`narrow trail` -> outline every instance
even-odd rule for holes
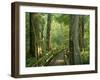
[[[62,52],[60,53],[54,57],[48,65],[49,66],[55,66],[58,65],[56,66],[60,65],[64,65],[65,64],[64,59],[64,52]]]
[[[57,50],[53,50],[49,52],[38,60],[33,66],[42,66],[40,65],[45,66],[55,66],[62,65],[66,65],[66,60],[67,60],[65,56],[65,49],[63,48],[59,49],[61,50],[57,49],[59,50],[55,49]],[[55,52],[54,53],[54,51],[55,51]],[[47,54],[48,54],[48,55],[47,56]]]

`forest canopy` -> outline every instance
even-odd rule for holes
[[[26,12],[25,16],[26,22],[25,20],[26,34],[26,67],[44,66],[48,66],[65,65],[74,65],[89,64],[89,44],[90,34],[89,30],[90,22],[90,16],[88,15],[75,15],[69,14],[51,13],[36,13]]]

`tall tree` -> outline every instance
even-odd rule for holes
[[[41,53],[41,34],[42,34],[40,30],[42,29],[40,29],[41,25],[41,19],[40,14],[34,13],[30,13],[30,53],[34,54],[34,56],[38,59],[40,57]]]
[[[35,14],[34,13],[30,13],[30,17],[29,15],[30,19],[30,53],[33,54],[34,58],[35,57],[39,56],[37,54],[37,51],[38,53],[37,48],[36,35],[36,31],[35,26],[37,26],[33,23],[37,20],[34,20]]]
[[[46,40],[46,44],[47,48],[46,46],[47,49],[45,50],[49,51],[51,48],[50,40],[51,34],[50,36],[51,25],[52,15],[50,14],[48,14],[47,21],[47,31]]]
[[[74,45],[72,35],[73,32],[72,31],[73,18],[73,16],[71,14],[69,17],[69,22],[70,20],[69,25],[69,61],[70,65],[73,65],[74,63]]]
[[[84,20],[84,16],[83,15],[79,17],[79,41],[80,51],[82,51],[84,47],[84,24],[85,24]]]
[[[79,40],[79,16],[77,15],[78,16],[74,15],[71,15],[70,18],[70,28],[69,26],[70,30],[70,35],[69,33],[70,37],[69,39],[70,43],[69,41],[70,45],[69,43],[70,47],[69,45],[70,51],[70,64],[80,64],[81,62],[80,53]]]
[[[26,13],[26,50],[27,56],[26,54],[27,58],[35,55],[31,53],[30,50],[30,13]]]

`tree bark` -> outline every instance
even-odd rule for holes
[[[74,45],[72,35],[73,34],[72,29],[73,20],[73,16],[71,14],[69,17],[69,64],[72,65],[74,64]]]
[[[84,48],[84,16],[80,16],[79,23],[79,33],[80,31],[79,36],[79,42],[80,50],[81,52]]]
[[[36,55],[36,50],[35,47],[36,49],[35,40],[35,35],[33,29],[34,25],[33,27],[33,18],[31,17],[35,14],[30,13],[29,16],[30,20],[29,18],[30,26],[30,52],[33,56],[34,58]]]
[[[70,20],[71,21],[70,26],[70,41],[69,39],[70,43],[69,46],[70,44],[70,56],[71,54],[70,59],[71,64],[81,64],[80,52],[79,41],[79,16],[77,16],[71,15]]]
[[[34,55],[37,59],[38,61],[39,55],[38,51],[39,43],[39,28],[38,24],[39,24],[37,17],[38,14],[34,13],[30,13],[30,51],[33,55],[34,53]]]
[[[50,44],[51,39],[50,41],[51,34],[50,36],[51,24],[51,17],[52,19],[51,14],[48,14],[47,23],[47,29],[46,42],[46,47],[47,45],[46,49],[48,52],[51,48],[51,44],[50,46],[51,42]]]
[[[72,35],[74,46],[74,64],[80,64],[81,63],[80,54],[79,40],[79,16],[74,16],[73,21],[74,19],[72,28],[73,32],[73,35]]]

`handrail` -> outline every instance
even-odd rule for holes
[[[39,65],[37,66],[41,65],[42,66],[43,65],[44,66],[48,64],[57,54],[58,56],[58,52],[59,53],[65,49],[64,47],[62,48],[61,46],[60,48],[54,49],[50,51],[47,53],[42,57],[34,64],[32,65],[35,66]]]

